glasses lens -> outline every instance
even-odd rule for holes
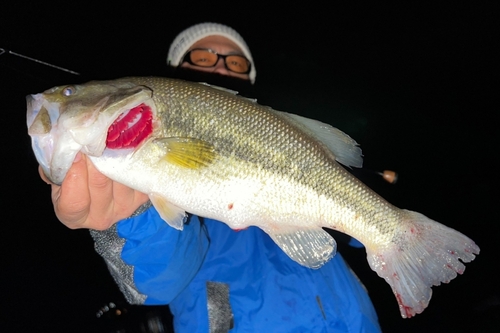
[[[217,63],[218,57],[217,55],[207,50],[197,49],[190,51],[189,55],[190,57],[190,61],[195,65],[203,67],[209,67],[213,66]]]
[[[239,55],[228,55],[226,58],[226,65],[228,68],[230,70],[237,73],[247,73],[249,69],[249,64],[248,60],[244,57]]]

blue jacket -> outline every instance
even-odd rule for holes
[[[140,215],[122,221],[106,231],[101,232],[93,231],[97,251],[104,257],[116,281],[130,303],[147,305],[168,304],[174,317],[175,332],[288,332],[380,332],[376,313],[364,288],[339,254],[319,269],[309,269],[294,262],[259,228],[253,227],[237,232],[220,222],[191,216],[181,232],[167,225],[152,206]]]

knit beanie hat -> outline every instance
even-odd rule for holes
[[[179,33],[170,46],[167,58],[167,65],[174,67],[179,66],[182,58],[193,44],[202,39],[208,36],[213,36],[213,35],[225,37],[232,41],[242,50],[244,55],[248,58],[251,63],[251,69],[249,75],[250,80],[252,84],[255,82],[256,74],[256,69],[249,48],[239,33],[227,26],[216,23],[201,23],[190,27]]]

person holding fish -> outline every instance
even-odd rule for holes
[[[178,230],[165,223],[146,195],[110,179],[99,172],[87,157],[79,152],[60,187],[51,183],[40,170],[41,177],[52,185],[52,198],[56,214],[60,221],[72,229],[89,228],[96,243],[96,250],[105,259],[116,282],[130,303],[148,305],[168,304],[174,317],[175,332],[380,332],[376,313],[365,289],[338,253],[319,269],[307,268],[290,259],[265,232],[255,226],[236,232],[223,223],[194,215],[188,215],[183,221],[183,231]],[[203,23],[187,28],[174,39],[168,54],[167,62],[179,77],[203,81],[198,74],[227,80],[224,88],[230,88],[254,84],[256,76],[256,67],[249,49],[242,37],[230,27],[215,23]]]

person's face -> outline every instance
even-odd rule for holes
[[[190,50],[197,48],[207,48],[212,50],[218,53],[223,55],[232,54],[243,54],[242,50],[233,42],[225,37],[219,36],[209,36],[200,40],[191,46],[189,49]],[[241,79],[245,80],[249,80],[249,74],[241,74],[237,73],[227,70],[224,64],[224,60],[221,58],[214,67],[205,67],[207,68],[192,65],[186,62],[182,63],[181,67],[199,71],[214,73],[222,75],[230,76]]]

